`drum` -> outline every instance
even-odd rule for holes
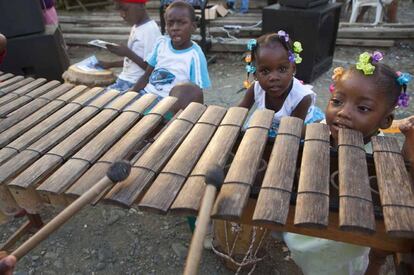
[[[105,87],[115,82],[116,78],[115,74],[110,70],[102,70],[86,71],[79,68],[75,65],[70,66],[67,71],[63,72],[62,78],[64,79],[65,83],[69,83],[75,85],[84,85],[90,87]]]

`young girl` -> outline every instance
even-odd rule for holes
[[[303,85],[299,80],[294,77],[296,70],[296,64],[301,62],[301,58],[299,54],[302,50],[300,42],[296,42],[292,43],[287,33],[281,30],[277,33],[263,35],[257,41],[253,40],[249,41],[248,48],[251,52],[246,58],[247,65],[246,68],[248,75],[253,73],[256,79],[250,87],[248,82],[244,84],[248,88],[243,100],[238,104],[241,107],[251,108],[255,102],[258,109],[270,109],[276,111],[269,135],[274,137],[277,132],[281,118],[285,116],[294,116],[302,119],[307,123],[315,122],[323,119],[323,113],[314,106],[316,95],[307,85]]]
[[[333,147],[338,144],[338,132],[340,128],[348,128],[362,132],[366,146],[367,153],[372,153],[370,142],[371,137],[379,134],[379,129],[384,129],[390,127],[394,117],[393,112],[396,106],[406,107],[408,103],[408,95],[405,89],[410,78],[408,74],[396,73],[389,66],[379,63],[383,56],[377,51],[372,56],[367,53],[362,54],[356,66],[346,70],[342,68],[335,68],[333,77],[334,83],[331,87],[332,95],[326,110],[326,122],[330,129]],[[364,274],[366,270],[368,274],[378,274],[380,268],[385,259],[385,254],[373,249],[370,254],[370,248],[323,239],[288,233],[284,233],[284,239],[291,252],[292,258],[301,268],[304,274]],[[407,160],[411,161],[411,170],[414,170],[414,115],[406,120],[400,127],[406,138],[404,146],[406,153]],[[370,259],[372,262],[367,270],[368,263]]]

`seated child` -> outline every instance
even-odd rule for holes
[[[5,36],[4,35],[0,33],[0,64],[2,63],[5,57],[6,53],[7,40]]]
[[[282,117],[287,116],[292,116],[300,118],[307,123],[315,122],[324,118],[322,113],[314,106],[316,95],[307,85],[303,85],[299,80],[294,77],[296,70],[296,63],[301,63],[301,58],[299,54],[302,50],[300,42],[292,43],[287,33],[281,30],[278,33],[266,34],[260,37],[256,40],[249,40],[248,49],[252,52],[245,57],[248,64],[246,68],[248,75],[253,73],[256,79],[251,86],[246,79],[245,86],[249,88],[239,105],[241,107],[251,108],[255,102],[258,109],[268,109],[276,111],[269,134],[273,138],[276,134]]]
[[[153,49],[157,40],[161,35],[160,31],[155,21],[150,19],[145,8],[145,4],[148,0],[116,0],[117,6],[120,12],[120,15],[128,24],[132,26],[127,45],[118,45],[116,46],[108,44],[107,49],[111,52],[119,56],[124,57],[123,62],[122,60],[111,62],[100,61],[99,65],[105,69],[113,67],[121,67],[123,64],[123,69],[115,83],[108,87],[108,89],[114,89],[121,92],[125,92],[132,88],[137,81],[144,73],[147,66],[146,62],[144,61],[146,57]]]
[[[332,95],[326,109],[326,123],[330,128],[332,140],[332,146],[338,146],[338,132],[340,128],[348,128],[362,132],[367,153],[372,153],[370,142],[371,137],[379,134],[379,129],[385,129],[391,126],[394,117],[393,112],[396,106],[406,106],[408,102],[408,96],[406,92],[406,88],[410,75],[396,72],[386,65],[377,62],[383,58],[379,52],[375,52],[372,56],[367,53],[362,54],[356,66],[346,70],[342,68],[335,68],[333,77],[334,83],[331,87]],[[291,253],[292,258],[305,274],[364,274],[369,262],[368,258],[373,260],[368,269],[369,274],[377,274],[382,263],[385,259],[384,253],[373,249],[370,254],[370,248],[339,242],[296,234],[284,233],[284,239]],[[405,144],[411,144],[409,151],[412,169],[414,167],[414,150],[412,145],[414,141],[414,116],[401,125],[401,129],[406,137]],[[375,260],[380,257],[381,261]]]
[[[152,52],[146,59],[148,66],[144,74],[135,85],[132,90],[139,92],[141,94],[151,93],[157,95],[159,100],[169,95],[176,96],[178,100],[177,106],[185,107],[188,103],[188,98],[192,98],[197,102],[203,103],[202,89],[210,88],[210,81],[208,73],[206,59],[201,49],[195,42],[191,41],[191,34],[196,28],[196,21],[195,12],[192,6],[185,2],[177,1],[169,5],[165,13],[166,29],[169,36],[163,37],[159,39]],[[175,87],[178,83],[179,86]],[[179,92],[184,89],[185,91]]]

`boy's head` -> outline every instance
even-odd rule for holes
[[[115,3],[116,3],[116,7],[120,12],[120,16],[130,25],[139,24],[144,20],[148,18],[148,16],[145,9],[145,4],[148,0],[116,0]]]
[[[365,142],[369,141],[371,137],[378,133],[378,129],[385,129],[391,126],[394,117],[393,112],[396,105],[402,89],[396,80],[398,75],[386,64],[372,64],[375,68],[373,74],[367,76],[361,71],[353,67],[347,70],[337,69],[334,77],[335,83],[331,98],[327,106],[326,113],[326,121],[330,128],[332,136],[337,143],[338,139],[338,132],[339,128],[349,128],[362,132]]]
[[[188,48],[192,45],[191,38],[191,34],[195,31],[196,27],[196,18],[194,8],[189,4],[185,2],[181,1],[175,1],[167,7],[165,14],[166,29],[172,41],[174,49],[180,50]]]

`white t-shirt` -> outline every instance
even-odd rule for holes
[[[139,26],[135,25],[131,28],[130,35],[128,41],[128,48],[132,50],[136,54],[144,60],[153,49],[158,38],[161,37],[161,33],[155,21],[151,20]],[[123,69],[119,77],[121,79],[135,84],[140,77],[144,74],[145,70],[143,69],[131,60],[125,56],[124,60]]]
[[[314,93],[308,85],[304,85],[297,79],[293,77],[293,83],[292,88],[279,111],[274,114],[272,125],[272,129],[277,130],[280,123],[281,117],[291,116],[292,113],[305,96],[311,95],[312,99],[312,103],[305,120],[305,122],[312,118],[313,114],[313,110],[316,98],[316,94]],[[255,81],[254,86],[254,100],[257,105],[257,109],[266,109],[265,96],[266,93],[260,85],[258,81]]]
[[[146,92],[155,94],[162,97],[168,96],[171,89],[178,84],[191,82],[197,85],[202,89],[210,88],[210,81],[207,66],[206,58],[200,47],[194,42],[192,42],[192,46],[183,50],[177,50],[173,48],[171,40],[169,37],[164,36],[158,40],[154,50],[147,58],[146,62],[154,68],[148,83],[144,89]]]

